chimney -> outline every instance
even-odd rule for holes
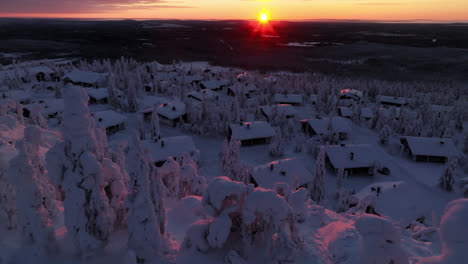
[[[354,152],[350,152],[350,160],[354,160]]]
[[[270,165],[270,169],[272,172],[274,168],[274,164],[272,162]]]
[[[444,145],[445,142],[444,141],[440,141],[440,144],[443,145]]]
[[[284,169],[281,170],[281,175],[285,176],[286,174],[286,170]]]
[[[246,128],[249,129],[250,129],[250,124],[246,124]]]
[[[173,105],[172,110],[175,111],[176,109],[175,105],[174,107]]]

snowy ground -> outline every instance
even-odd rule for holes
[[[408,256],[410,263],[423,263],[421,258],[439,255],[442,251],[442,243],[438,234],[430,234],[422,240],[415,233],[437,227],[448,203],[461,197],[461,191],[457,185],[453,192],[446,192],[439,187],[439,180],[444,164],[417,162],[413,161],[403,152],[378,144],[378,133],[368,128],[368,124],[363,121],[359,124],[352,123],[349,138],[341,142],[347,144],[369,144],[376,148],[380,164],[390,169],[390,176],[377,173],[373,176],[365,175],[349,175],[344,187],[355,193],[358,198],[364,198],[369,194],[374,194],[377,187],[382,190],[374,204],[375,210],[383,217],[389,220],[401,234],[401,246],[399,240],[389,247],[389,252],[401,250]],[[357,219],[368,217],[362,212],[336,213],[337,177],[335,171],[327,169],[324,177],[325,199],[319,206],[312,203],[306,205],[304,220],[296,223],[297,235],[301,247],[293,263],[365,263],[360,257],[361,240],[366,238],[366,231],[356,227]],[[173,249],[181,253],[167,256],[168,262],[187,263],[260,263],[261,259],[253,254],[247,261],[241,259],[236,262],[233,256],[228,262],[225,257],[233,252],[227,248],[211,248],[207,252],[189,251],[183,249],[188,229],[199,220],[215,221],[205,212],[201,196],[188,196],[182,199],[166,199],[166,235],[172,242]],[[54,223],[55,233],[60,246],[60,253],[54,257],[45,259],[43,263],[129,263],[126,244],[129,234],[124,230],[113,233],[106,248],[92,259],[80,261],[75,255],[73,243],[68,236],[62,214]],[[184,136],[191,136],[200,153],[198,172],[209,183],[215,178],[223,174],[222,163],[222,153],[224,136],[204,136],[190,133],[178,127],[161,126],[161,137]],[[271,157],[268,145],[243,146],[240,151],[240,160],[253,167],[286,158],[299,158],[306,161],[304,165],[313,175],[316,170],[316,160],[313,154],[309,152],[305,142],[302,152],[295,152],[294,139],[285,144],[284,154],[280,157]],[[22,245],[19,230],[0,232],[0,263],[41,263],[28,254],[28,248]],[[108,137],[108,145],[114,150],[123,141],[128,141],[134,131],[138,126],[138,113],[121,112],[127,118],[126,129]],[[16,142],[21,139],[24,126],[8,127],[3,123],[2,128],[2,141]],[[315,117],[318,113],[315,106],[306,103],[302,106],[295,106],[298,114],[295,118],[298,125],[298,120]],[[42,90],[35,92],[26,87],[32,101],[44,100],[54,98],[56,92]],[[147,98],[140,98],[140,111],[151,105],[154,100],[151,96],[143,95]],[[210,66],[202,62],[185,65],[179,68],[204,69]],[[47,128],[52,131],[60,131],[61,127],[55,119],[49,119]],[[93,112],[111,109],[109,105],[90,105],[89,110]],[[406,228],[423,216],[424,224],[415,225],[418,230]],[[457,133],[453,138],[461,144],[464,133]],[[462,168],[457,169],[457,179],[466,177]],[[222,68],[212,66],[211,72],[223,72]],[[150,123],[145,123],[146,136],[149,137]],[[150,25],[152,27],[175,27],[179,25]],[[452,262],[439,263],[465,263],[459,258]],[[395,232],[383,228],[382,234]],[[370,222],[375,219],[364,219]],[[391,140],[398,140],[396,136]],[[383,263],[378,261],[369,263]]]

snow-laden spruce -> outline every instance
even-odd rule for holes
[[[205,253],[220,249],[219,253],[228,252],[224,259],[229,260],[235,256],[236,261],[252,263],[281,263],[294,261],[300,242],[296,232],[294,211],[283,196],[278,195],[275,191],[259,188],[254,189],[252,185],[247,186],[240,182],[232,181],[226,177],[216,177],[210,182],[202,200],[205,212],[213,217],[211,220],[201,220],[193,224],[188,231],[179,255],[183,260],[186,254],[192,254],[194,250]],[[308,193],[304,190],[297,194],[290,196],[294,202],[303,202]]]
[[[135,132],[132,136],[129,142],[126,163],[127,171],[130,177],[129,188],[130,192],[126,199],[126,204],[129,209],[128,218],[128,248],[136,254],[137,259],[144,262],[148,262],[162,254],[164,243],[164,228],[165,222],[160,221],[160,215],[165,215],[163,200],[162,184],[160,180],[156,178],[151,168],[152,162],[142,149],[140,140]]]
[[[468,220],[468,199],[459,199],[451,202],[447,205],[443,216],[442,217],[440,225],[440,236],[442,244],[442,253],[440,256],[436,256],[423,259],[421,263],[428,264],[452,264],[465,263],[468,258],[468,228],[466,224]]]
[[[119,213],[124,207],[123,201],[126,194],[126,189],[124,178],[118,165],[108,158],[107,143],[106,137],[103,131],[96,128],[94,121],[88,110],[88,96],[83,88],[70,86],[63,90],[65,103],[63,128],[62,133],[65,141],[54,146],[46,155],[47,167],[52,183],[63,191],[65,196],[64,203],[64,216],[67,235],[71,237],[78,253],[83,257],[94,255],[96,251],[104,247],[108,244],[111,233],[115,227],[120,225]]]
[[[360,253],[360,264],[392,263],[395,264],[408,264],[408,257],[404,251],[401,244],[401,235],[399,230],[395,228],[389,220],[378,216],[365,214],[356,220],[355,225],[361,236]]]
[[[19,226],[22,236],[23,246],[27,247],[30,246],[34,256],[41,257],[57,253],[57,245],[55,239],[55,231],[52,225],[53,219],[57,213],[55,197],[55,188],[51,184],[46,174],[46,170],[39,152],[40,144],[42,140],[42,132],[40,128],[35,126],[27,126],[24,131],[24,139],[17,143],[18,155],[10,161],[10,165],[8,171],[8,176],[9,182],[16,188],[16,204]]]
[[[246,184],[250,182],[250,176],[252,168],[240,160],[240,152],[241,142],[235,138],[231,138],[228,142],[226,138],[223,142],[221,158],[222,158],[222,166],[223,174],[232,180],[242,182]]]
[[[324,179],[325,169],[325,160],[326,154],[325,147],[321,147],[320,151],[318,154],[316,161],[314,178],[311,183],[309,188],[310,188],[311,195],[312,199],[313,200],[317,203],[319,203],[323,201],[325,197],[325,184]]]

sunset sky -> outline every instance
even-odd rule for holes
[[[341,19],[398,20],[411,20],[418,19],[427,20],[468,21],[468,0],[463,0],[0,0],[0,17],[49,17],[72,18],[119,18],[154,19],[255,19],[262,8],[268,10],[273,20]]]

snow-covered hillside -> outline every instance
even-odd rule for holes
[[[213,66],[202,62],[171,64],[143,63],[123,58],[117,61],[32,62],[5,66],[0,73],[0,263],[222,263],[229,264],[268,263],[367,264],[466,263],[468,243],[468,194],[468,94],[466,88],[441,84],[405,83],[333,78],[319,74],[279,72],[267,74]]]

